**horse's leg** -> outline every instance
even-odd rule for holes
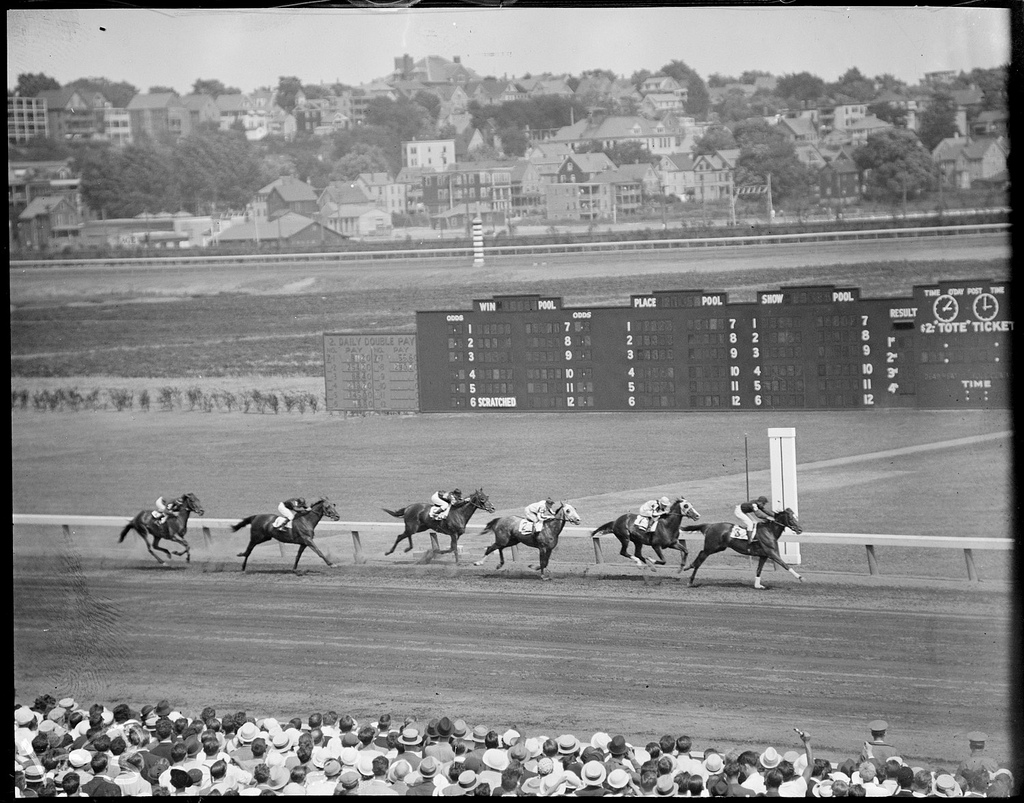
[[[766,588],[760,581],[762,569],[767,561],[771,560],[793,575],[799,581],[803,581],[802,576],[798,573],[787,563],[782,559],[780,554],[774,550],[767,550],[765,555],[760,558],[756,575],[754,588],[762,590]]]
[[[683,573],[685,563],[688,557],[688,551],[685,542],[681,539],[669,547],[678,550],[680,553],[680,560],[679,573]]]
[[[155,542],[151,543],[149,534],[143,530],[139,533],[143,539],[150,554],[162,565],[167,565],[167,562],[160,557],[154,550]],[[160,550],[163,551],[167,550]]]
[[[547,568],[552,549],[548,547],[541,546],[539,550],[539,564],[540,578],[543,580],[551,580],[549,573],[547,572]]]
[[[246,569],[248,558],[255,546],[263,543],[266,539],[260,537],[257,533],[250,531],[250,541],[246,549],[241,553],[236,555],[244,558],[243,562],[242,571],[244,572]]]
[[[709,556],[714,553],[704,548],[697,556],[687,570],[693,569],[689,582],[690,587],[695,585],[695,579],[698,569]]]
[[[614,532],[621,545],[620,551],[620,555],[628,559],[634,559],[628,552],[628,545],[630,541],[629,537],[621,535],[617,532]]]
[[[636,564],[642,568],[646,567],[647,563],[647,559],[643,557],[642,551],[643,547],[643,543],[637,538],[633,538],[634,552],[632,559]]]
[[[487,556],[497,549],[501,550],[497,541],[488,547],[487,547],[481,559],[472,564],[475,566],[482,566]],[[501,561],[498,567],[499,569],[503,564],[503,554],[502,552]]]
[[[293,568],[293,572],[297,572],[297,567],[300,559],[307,546],[306,542],[300,542],[297,554]]]
[[[333,567],[332,563],[321,551],[311,539],[307,541],[303,541],[300,547],[299,555],[301,556],[302,552],[307,546],[315,552],[329,567]],[[295,563],[298,564],[298,556]]]
[[[154,536],[153,539],[152,548],[166,554],[168,558],[172,557],[172,553],[168,550],[158,545],[162,538],[162,536]]]
[[[661,546],[652,543],[652,548],[658,556],[657,565],[664,565],[666,562]],[[648,559],[648,563],[651,563],[650,559]]]

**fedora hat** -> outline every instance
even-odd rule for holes
[[[401,732],[398,739],[399,743],[405,746],[418,746],[421,741],[421,736],[419,730],[414,727],[406,727]]]
[[[820,798],[824,797],[827,798],[833,796],[833,780],[824,780],[814,786],[812,790],[812,795]]]
[[[676,796],[679,790],[678,786],[671,775],[663,775],[658,778],[655,789],[656,796]]]
[[[606,769],[602,763],[598,761],[590,761],[583,765],[581,772],[581,779],[584,785],[596,787],[603,784],[607,775]]]
[[[471,739],[475,742],[481,743],[485,742],[486,736],[488,732],[487,726],[479,725],[473,728]]]
[[[354,768],[359,759],[360,753],[356,748],[346,747],[341,750],[338,757],[341,764],[345,767]]]
[[[278,750],[287,750],[291,743],[289,735],[284,730],[276,730],[271,736],[271,743],[274,748]]]
[[[360,753],[356,763],[356,770],[363,777],[368,779],[374,777],[373,764],[375,754],[365,751]]]
[[[447,738],[452,735],[453,726],[451,720],[447,717],[442,717],[437,723],[436,729],[438,737]]]
[[[591,746],[602,751],[607,751],[610,742],[612,737],[607,732],[597,732],[593,734],[590,742]]]
[[[774,747],[769,746],[765,751],[760,754],[759,760],[762,766],[767,769],[771,769],[777,767],[781,760],[781,758]]]
[[[627,751],[627,744],[625,738],[621,735],[617,735],[612,738],[608,744],[607,749],[611,756],[619,757],[624,756]]]
[[[428,756],[420,762],[418,769],[419,774],[424,778],[432,778],[436,775],[440,768],[440,765],[436,758]]]
[[[280,765],[271,766],[267,785],[270,789],[275,790],[284,789],[282,788],[290,782],[290,771]]]
[[[340,761],[336,758],[329,758],[324,764],[323,771],[326,778],[334,778],[341,774],[342,768]]]
[[[80,748],[71,751],[68,757],[68,762],[70,766],[77,769],[87,766],[91,760],[91,754],[87,750]]]
[[[469,734],[468,727],[465,721],[461,719],[456,719],[452,725],[451,736],[458,738],[464,738]]]

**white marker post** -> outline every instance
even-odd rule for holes
[[[483,223],[481,218],[478,214],[472,223],[472,234],[474,254],[474,266],[482,266],[484,262],[483,235]]]
[[[799,517],[795,448],[796,428],[768,428],[771,480],[771,501],[773,510],[778,511],[789,507]],[[781,556],[788,563],[799,566],[801,562],[799,542],[784,539],[779,542]]]

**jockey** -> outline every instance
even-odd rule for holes
[[[667,513],[670,508],[670,501],[668,497],[662,496],[661,498],[649,500],[639,507],[638,516],[646,517],[647,521],[647,531],[653,531],[656,527],[659,519]]]
[[[169,515],[176,513],[179,508],[177,500],[172,497],[162,495],[156,499],[155,508],[152,512],[154,520],[157,525],[163,525]]]
[[[759,520],[772,521],[775,514],[771,508],[767,498],[762,495],[755,499],[740,503],[734,510],[734,515],[743,522],[747,530],[747,539],[750,544],[754,539],[757,524]]]
[[[449,492],[439,490],[430,498],[434,506],[431,512],[432,517],[439,520],[444,520],[447,516],[451,505],[462,501],[462,493],[460,489],[456,488]]]
[[[274,525],[280,527],[291,528],[295,515],[302,513],[309,512],[310,508],[308,507],[304,498],[300,497],[294,497],[281,502],[278,506],[279,517],[275,520]]]
[[[543,526],[543,522],[554,518],[558,508],[551,496],[525,507],[525,519],[533,524],[534,532],[539,531]]]

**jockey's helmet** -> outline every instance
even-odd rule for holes
[[[551,507],[554,503],[554,501],[550,496],[546,498],[545,502],[548,507]]]
[[[455,488],[451,492],[453,496],[461,497],[462,496],[462,492],[459,488]]]
[[[765,496],[761,495],[763,496],[759,496],[757,500],[760,504],[764,505],[768,504],[768,500]]]
[[[664,496],[659,499],[659,504],[663,507],[668,507],[670,503],[668,496]]]

